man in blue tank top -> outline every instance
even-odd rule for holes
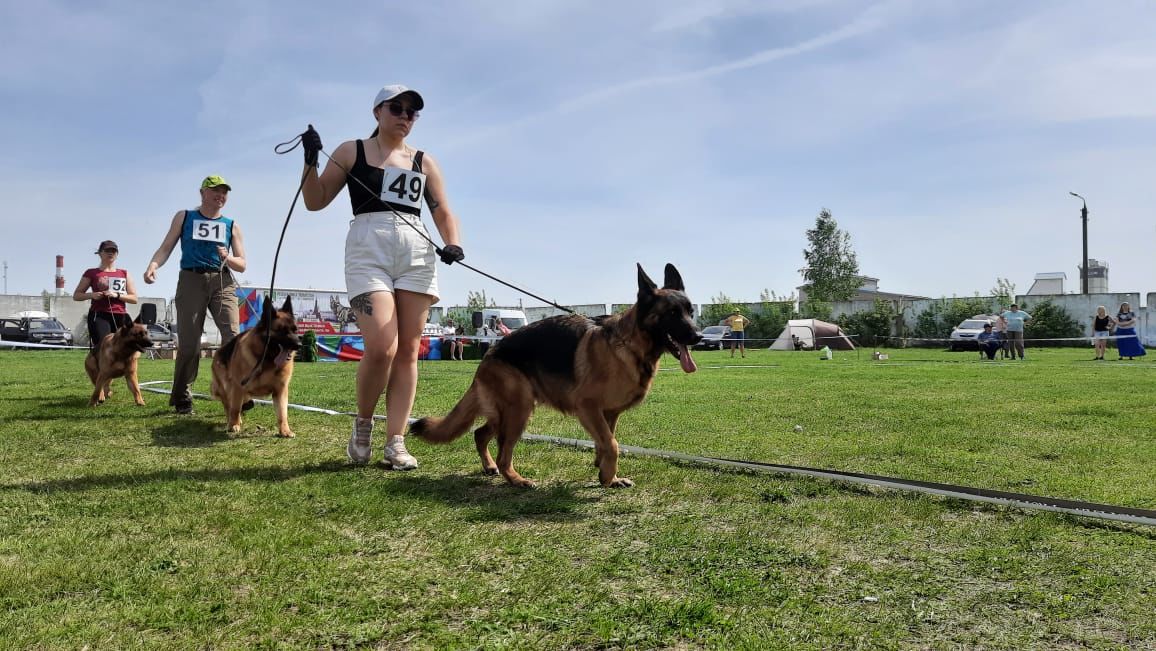
[[[226,344],[239,333],[239,315],[236,285],[232,272],[245,272],[246,264],[243,241],[240,229],[232,219],[221,214],[231,188],[222,176],[212,175],[203,180],[200,191],[201,201],[199,208],[178,211],[174,216],[164,240],[152,258],[143,276],[145,283],[155,283],[157,270],[165,264],[179,241],[181,245],[180,270],[174,302],[177,312],[177,353],[170,403],[180,415],[193,413],[190,387],[198,376],[201,338],[206,314],[211,315],[221,334],[221,346]]]

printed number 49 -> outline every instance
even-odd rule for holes
[[[408,199],[412,202],[417,201],[421,196],[421,178],[417,176],[409,177],[404,174],[397,176],[397,179],[388,186],[388,190],[396,194],[400,200],[407,197],[406,181],[408,177]]]

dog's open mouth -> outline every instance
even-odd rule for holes
[[[295,348],[286,346],[282,344],[277,344],[279,351],[274,360],[274,365],[278,368],[283,367],[290,360]]]
[[[667,343],[669,352],[679,360],[681,368],[687,373],[692,373],[697,370],[697,366],[691,355],[689,350],[686,345],[676,341],[669,335],[667,335]]]

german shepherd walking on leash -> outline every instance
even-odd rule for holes
[[[138,373],[138,360],[142,352],[153,345],[146,326],[138,321],[122,327],[104,337],[96,348],[91,349],[85,360],[85,371],[94,385],[94,389],[89,403],[90,407],[103,403],[111,394],[112,380],[123,376],[133,396],[135,404],[139,406],[145,405],[139,386]]]
[[[692,306],[684,291],[683,280],[674,265],[666,264],[664,285],[660,290],[638,264],[638,302],[624,313],[592,320],[582,315],[556,316],[519,328],[492,347],[480,364],[469,390],[445,418],[423,418],[412,423],[410,433],[433,443],[446,443],[463,435],[479,416],[486,422],[473,433],[484,474],[500,473],[512,486],[533,487],[534,482],[519,475],[512,466],[513,451],[537,403],[543,403],[576,417],[595,442],[594,465],[598,467],[601,486],[615,488],[633,486],[632,480],[617,475],[619,450],[614,431],[620,414],[640,403],[648,394],[664,351],[673,354],[687,374],[697,369],[688,349],[701,339],[692,318]],[[488,443],[497,437],[499,452],[496,464],[489,452]]]
[[[289,438],[295,436],[287,421],[289,384],[293,373],[294,354],[301,346],[291,300],[288,296],[280,309],[276,311],[270,298],[266,296],[258,325],[240,334],[216,352],[213,359],[211,394],[224,404],[228,432],[240,432],[242,422],[241,413],[250,405],[251,397],[271,395],[277,412],[278,436]]]

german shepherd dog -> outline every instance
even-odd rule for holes
[[[91,349],[85,360],[85,369],[94,386],[89,406],[101,405],[111,394],[112,380],[123,376],[133,396],[135,404],[139,406],[145,405],[139,386],[138,375],[138,360],[143,350],[153,346],[146,326],[140,323],[139,320],[122,327],[104,337],[95,348]]]
[[[422,418],[410,426],[411,433],[432,443],[445,443],[462,436],[479,416],[486,420],[473,434],[484,474],[500,473],[512,486],[533,487],[534,482],[519,475],[512,466],[513,450],[538,402],[576,417],[595,442],[594,466],[598,467],[601,486],[615,488],[633,486],[632,480],[617,475],[619,450],[614,431],[620,414],[640,403],[648,394],[664,351],[672,353],[687,374],[697,370],[688,348],[701,339],[692,318],[692,304],[684,292],[683,279],[673,265],[666,264],[664,286],[660,290],[638,264],[638,302],[624,313],[592,319],[579,315],[551,317],[520,328],[493,345],[480,364],[469,390],[445,418]],[[497,463],[489,454],[488,443],[496,436],[499,450]]]
[[[280,310],[275,309],[270,298],[266,295],[260,320],[256,326],[240,334],[218,350],[213,357],[211,395],[224,403],[228,432],[240,432],[242,422],[241,412],[251,406],[251,397],[271,395],[277,412],[278,436],[289,438],[295,436],[287,421],[289,384],[293,373],[294,355],[301,345],[290,297],[287,297]]]

